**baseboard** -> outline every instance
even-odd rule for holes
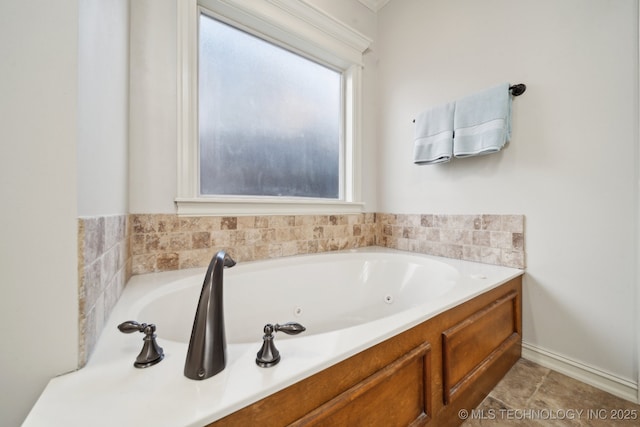
[[[628,380],[620,378],[595,368],[559,355],[527,343],[523,342],[522,347],[522,357],[543,366],[578,380],[631,402],[638,403],[638,384]]]

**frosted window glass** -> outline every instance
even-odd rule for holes
[[[205,15],[200,15],[199,78],[200,192],[204,195],[237,195],[307,197],[336,199],[340,197],[341,127],[341,74],[335,71]]]

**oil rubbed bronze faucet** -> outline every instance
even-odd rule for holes
[[[232,267],[237,263],[224,251],[219,251],[211,260],[206,273],[195,316],[185,364],[184,375],[190,379],[199,380],[210,378],[223,370],[226,365],[226,342],[224,320],[223,297],[223,267]]]

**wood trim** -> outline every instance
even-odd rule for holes
[[[425,403],[429,413],[403,423],[413,426],[429,425],[438,426],[456,426],[463,423],[458,414],[461,409],[472,410],[477,406],[520,357],[521,353],[521,311],[522,277],[517,277],[458,306],[444,312],[418,325],[250,405],[214,422],[211,426],[234,426],[263,425],[284,426],[296,422],[349,390],[355,391],[358,386],[390,365],[396,363],[421,345],[431,343],[428,354],[429,390]],[[455,399],[444,405],[444,394],[452,388],[444,385],[444,365],[452,363],[443,360],[445,355],[442,334],[446,331],[505,299],[514,304],[513,320],[509,318],[506,323],[515,325],[517,332],[512,339],[506,336],[504,345],[496,345],[497,351],[489,355],[466,384],[455,391]],[[332,418],[325,418],[325,425],[335,425]],[[381,381],[381,391],[385,391],[385,381]],[[376,407],[369,407],[366,411],[376,411]],[[359,424],[357,420],[347,425]],[[396,379],[397,373],[388,378]]]
[[[449,404],[461,393],[473,384],[476,378],[484,373],[489,365],[497,358],[508,351],[513,346],[521,343],[519,315],[518,292],[512,291],[446,330],[442,333],[443,351],[444,404]]]
[[[348,405],[353,411],[359,411],[351,406],[355,403],[360,403],[371,406],[378,406],[380,402],[376,402],[377,393],[369,393],[376,390],[397,375],[405,368],[411,364],[417,362],[421,365],[421,375],[413,380],[419,383],[419,395],[415,396],[419,402],[420,410],[410,425],[424,425],[430,420],[431,408],[430,369],[430,353],[431,347],[429,343],[424,343],[372,375],[298,420],[289,426],[296,427],[326,423],[336,423],[335,417],[340,417],[339,412],[347,410]],[[402,384],[402,386],[409,387],[413,384]],[[390,405],[396,402],[385,402]]]

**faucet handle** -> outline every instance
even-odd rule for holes
[[[135,321],[126,321],[118,325],[118,328],[121,332],[129,334],[135,332],[140,332],[145,334],[143,348],[133,364],[137,368],[144,368],[152,366],[160,362],[164,357],[163,349],[157,344],[155,335],[156,327],[154,324],[139,323]]]
[[[264,368],[271,367],[279,363],[281,357],[279,352],[275,346],[273,340],[275,332],[281,331],[289,335],[296,335],[306,330],[306,328],[299,323],[289,322],[281,325],[277,324],[268,324],[264,326],[263,344],[256,356],[256,364],[259,366]]]
[[[307,330],[304,326],[298,323],[293,322],[289,322],[281,325],[276,323],[273,327],[275,332],[281,331],[289,335],[296,335]],[[265,333],[267,333],[266,328],[271,325],[265,325]]]
[[[122,332],[127,334],[135,332],[144,332],[144,329],[149,325],[145,324],[146,323],[141,324],[135,321],[126,321],[118,325],[118,329]],[[151,326],[155,329],[155,325],[150,325]]]

